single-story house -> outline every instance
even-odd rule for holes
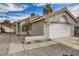
[[[20,22],[15,22],[15,33],[18,34],[25,34],[23,32],[27,33],[25,32],[27,31],[23,29],[26,27],[23,27],[24,22],[28,19],[29,19],[31,24],[32,24],[32,27],[30,32],[32,36],[45,36],[51,38],[56,38],[65,37],[69,37],[74,36],[75,24],[77,23],[76,19],[72,14],[67,8],[62,8],[62,9],[55,11],[52,12],[52,13],[38,17],[30,18],[32,19],[28,18],[24,20],[18,21]]]
[[[35,17],[30,17],[20,20],[17,21],[13,23],[14,27],[14,30],[15,34],[20,35],[26,35],[27,34],[26,30],[27,30],[26,24],[30,18],[30,20],[36,19],[40,16],[33,16]]]

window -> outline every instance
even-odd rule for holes
[[[22,26],[22,32],[28,31],[27,30],[27,26],[28,25],[24,24]]]
[[[22,25],[22,32],[24,32],[30,30],[32,28],[32,24],[30,23],[26,24],[28,23],[26,23]]]

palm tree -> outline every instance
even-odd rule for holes
[[[43,14],[48,14],[52,12],[53,11],[52,8],[50,4],[46,4],[46,5],[43,10]]]

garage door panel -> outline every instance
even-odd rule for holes
[[[51,24],[50,27],[50,31],[48,32],[50,32],[49,36],[53,38],[66,37],[72,36],[71,35],[71,26],[66,24]]]

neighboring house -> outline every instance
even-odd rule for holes
[[[8,27],[4,25],[1,23],[0,24],[0,33],[5,33],[3,32],[9,33],[13,33],[14,32],[14,28],[12,27]]]
[[[75,36],[79,36],[79,17],[76,18],[77,23],[75,25]]]
[[[0,34],[1,32],[2,27],[1,29],[2,26],[2,23],[0,23]]]
[[[9,27],[2,25],[2,29],[3,28],[5,33],[14,33],[14,29],[11,27]]]
[[[34,36],[45,36],[51,38],[56,38],[65,37],[69,37],[74,36],[75,23],[76,24],[77,23],[76,18],[70,13],[72,12],[68,12],[70,11],[65,8],[63,8],[57,11],[54,11],[51,13],[40,17],[32,18],[34,20],[30,20],[30,19],[29,17],[30,23],[32,23],[31,35]],[[15,24],[16,32],[15,30],[16,34],[22,34],[22,30],[21,26],[22,28],[21,23],[25,22],[21,20],[21,22],[16,22]],[[27,17],[26,21],[28,19]]]
[[[5,29],[3,27],[1,21],[0,24],[0,33],[4,33],[5,31]]]

